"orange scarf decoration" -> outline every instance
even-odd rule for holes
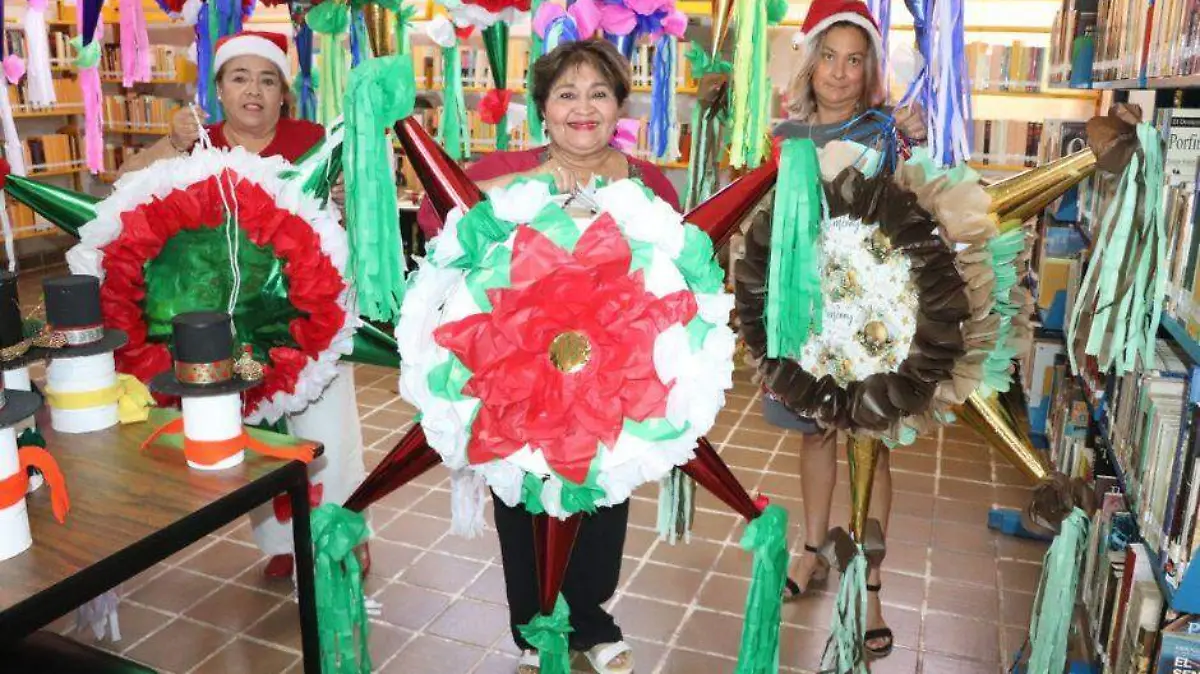
[[[44,449],[35,445],[18,447],[19,466],[16,473],[0,482],[0,510],[15,505],[26,497],[29,480],[28,469],[32,467],[40,471],[51,491],[51,503],[54,516],[59,523],[63,523],[69,510],[70,505],[64,477],[56,461],[51,454]]]
[[[198,465],[213,465],[228,458],[245,449],[249,449],[261,455],[287,460],[298,460],[307,464],[313,460],[316,447],[315,443],[305,442],[291,448],[274,447],[252,437],[243,429],[240,435],[227,440],[215,441],[205,441],[192,439],[184,436],[184,454],[187,460]],[[176,418],[155,431],[140,445],[143,450],[163,435],[184,434],[183,418]]]

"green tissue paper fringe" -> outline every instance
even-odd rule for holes
[[[732,99],[733,127],[730,140],[730,165],[735,168],[756,168],[765,156],[769,126],[769,107],[771,90],[767,75],[767,61],[770,41],[767,34],[768,18],[768,0],[737,0],[736,13],[736,36],[732,83]]]
[[[387,130],[413,111],[415,91],[411,59],[402,55],[368,59],[351,73],[346,100],[345,131],[346,197],[347,228],[351,249],[350,264],[356,288],[360,314],[371,320],[390,321],[397,317],[405,286],[403,249],[399,231],[396,187],[390,161],[392,149]]]
[[[707,162],[709,136],[714,135],[717,146],[723,145],[724,127],[728,122],[728,107],[722,104],[715,110],[702,110],[702,105],[693,105],[691,126],[690,157],[687,182],[686,209],[690,210],[714,194],[718,185],[719,153],[716,163]],[[732,64],[719,58],[714,58],[694,41],[686,56],[689,61],[693,76],[697,80],[708,74],[731,74]]]
[[[773,211],[766,311],[767,358],[798,358],[810,335],[820,333],[822,329],[823,296],[821,290],[818,243],[822,216],[823,187],[821,181],[814,178],[820,175],[817,152],[814,143],[808,139],[790,139],[783,142]]]
[[[518,627],[522,637],[539,653],[540,665],[540,674],[570,674],[570,655],[568,647],[568,636],[571,632],[569,607],[564,597],[560,594],[557,599],[553,612],[549,615],[538,614],[528,623]]]
[[[867,584],[868,562],[862,547],[858,546],[857,552],[842,575],[836,599],[830,634],[822,659],[822,672],[835,672],[839,674],[869,674],[864,658],[864,647],[865,623],[867,611]]]
[[[341,115],[346,91],[346,77],[349,69],[346,55],[349,50],[342,45],[342,37],[349,29],[350,18],[347,6],[333,0],[314,6],[306,15],[306,22],[319,37],[318,44],[318,122],[327,127]]]
[[[442,48],[444,78],[442,114],[439,125],[439,141],[450,157],[457,162],[470,156],[470,138],[467,123],[467,117],[461,73],[461,56],[458,44],[448,47]]]
[[[1089,527],[1088,516],[1080,509],[1075,507],[1062,524],[1060,532],[1045,555],[1042,575],[1031,618],[1029,635],[1031,650],[1027,672],[1061,672],[1065,669],[1069,633],[1078,587],[1080,567],[1086,547]]]
[[[781,606],[789,562],[787,535],[788,524],[787,511],[776,505],[768,505],[761,515],[748,523],[741,541],[742,548],[753,553],[753,571],[747,599],[738,662],[734,674],[774,674],[779,671]]]
[[[1007,391],[1011,385],[1011,365],[1018,352],[1010,339],[1013,333],[1012,321],[1021,308],[1012,299],[1018,283],[1018,272],[1015,261],[1025,249],[1026,239],[1024,229],[1018,228],[995,237],[986,244],[991,258],[991,264],[995,277],[993,292],[994,305],[992,312],[1000,315],[995,346],[988,354],[982,366],[984,372],[980,391],[984,395]]]
[[[368,539],[368,528],[363,515],[330,503],[316,508],[311,515],[315,560],[316,598],[322,671],[326,674],[368,674],[372,671],[368,646],[369,629],[359,563],[353,549]]]
[[[533,76],[534,71],[531,66],[527,71],[525,87],[525,99],[527,110],[527,125],[529,141],[532,145],[540,145],[546,142],[544,127],[533,96],[534,87]],[[545,52],[544,40],[535,31],[530,31],[530,45],[529,64],[535,63]],[[530,16],[536,16],[540,7],[546,0],[532,0],[530,8]]]

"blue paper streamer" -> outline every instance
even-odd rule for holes
[[[972,133],[971,92],[965,56],[964,0],[906,0],[906,5],[913,17],[917,49],[923,60],[921,69],[901,99],[901,106],[917,103],[927,112],[931,156],[943,166],[952,166],[969,160]],[[937,71],[932,70],[935,63],[940,67]]]
[[[312,72],[314,35],[310,27],[302,21],[293,24],[299,64],[299,73],[294,84],[297,93],[299,109],[298,114],[299,118],[309,121],[315,121],[317,117],[316,106],[316,95]]]
[[[886,73],[890,72],[888,65],[890,58],[889,40],[891,17],[891,0],[867,0],[868,7],[880,30],[882,53],[880,57],[882,72]],[[886,78],[884,84],[886,91],[890,94],[890,82]]]
[[[619,35],[608,32],[604,32],[604,38],[612,43],[617,49],[627,60],[631,62],[636,48],[636,30],[627,35]]]
[[[255,4],[245,4],[240,0],[209,0],[200,13],[195,27],[196,37],[198,74],[196,99],[198,104],[208,113],[210,124],[223,120],[223,112],[214,92],[210,90],[210,80],[214,74],[212,68],[215,44],[210,35],[211,22],[216,21],[216,36],[218,40],[223,37],[241,32],[245,20],[252,15]]]
[[[671,100],[675,93],[675,84],[673,74],[673,66],[676,61],[675,41],[668,35],[664,34],[657,41],[653,59],[651,112],[649,126],[649,135],[652,151],[655,157],[662,158],[667,154],[670,136],[671,122]]]
[[[357,67],[364,58],[363,51],[363,45],[367,43],[364,13],[360,10],[355,10],[351,12],[351,17],[349,35],[349,40],[351,55],[351,68]]]

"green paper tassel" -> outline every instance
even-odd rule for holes
[[[461,57],[459,46],[457,44],[442,49],[444,80],[442,113],[439,125],[439,141],[450,157],[456,161],[460,161],[470,156],[471,149],[461,72]]]
[[[361,579],[361,568],[353,549],[368,539],[368,527],[362,515],[330,503],[314,509],[311,517],[315,556],[316,597],[322,668],[323,674],[370,674],[371,662],[368,647],[369,628]]]
[[[840,674],[868,674],[863,652],[867,606],[867,583],[868,563],[865,553],[860,545],[855,555],[842,575],[835,603],[830,635],[822,659],[822,671]]]
[[[507,23],[498,21],[482,31],[482,37],[485,47],[495,89],[503,90],[507,88],[507,81],[509,46],[509,27]],[[496,125],[496,149],[501,151],[509,149],[509,137],[507,115],[503,115]]]
[[[405,4],[396,11],[396,30],[398,49],[398,55],[407,56],[411,56],[411,35],[410,35],[417,12],[417,7],[413,5]]]
[[[412,112],[415,92],[411,58],[399,56],[373,58],[362,63],[350,75],[345,122],[346,204],[347,227],[351,249],[350,263],[357,292],[360,314],[372,320],[389,321],[398,315],[400,301],[404,292],[404,259],[398,224],[396,187],[389,160],[392,150],[387,130]]]
[[[781,606],[789,562],[787,539],[788,521],[786,510],[776,505],[768,505],[760,516],[748,523],[741,541],[742,548],[753,553],[753,571],[747,598],[739,656],[735,674],[774,674],[779,671]]]
[[[325,204],[331,191],[342,171],[342,157],[344,137],[344,122],[339,118],[326,131],[325,137],[316,145],[298,159],[293,166],[280,173],[280,178],[294,182],[303,193],[310,194]]]
[[[736,36],[732,83],[732,102],[733,124],[730,141],[730,164],[735,168],[756,168],[764,157],[768,137],[770,89],[767,73],[769,39],[766,32],[768,24],[768,4],[766,0],[737,0],[736,15]]]
[[[767,353],[768,358],[798,358],[809,336],[821,332],[823,303],[819,264],[818,239],[821,225],[823,190],[815,145],[810,139],[788,139],[782,146],[772,225],[766,311]]]
[[[568,636],[571,632],[569,608],[564,597],[559,594],[552,615],[537,615],[529,623],[518,627],[523,638],[538,651],[540,662],[540,674],[570,674],[570,655],[568,647]]]
[[[544,127],[533,97],[533,67],[527,69],[525,88],[525,98],[527,110],[527,117],[526,117],[529,141],[533,145],[540,145],[546,142]],[[529,63],[533,65],[545,52],[544,40],[534,31],[530,31],[530,48]],[[530,10],[530,17],[537,16],[540,7],[545,0],[532,0]]]
[[[987,242],[986,246],[991,258],[990,264],[996,277],[993,292],[994,305],[991,313],[1000,315],[996,343],[983,362],[982,394],[1007,391],[1011,385],[1012,361],[1019,354],[1010,340],[1013,334],[1012,321],[1022,308],[1014,301],[1014,291],[1017,287],[1019,272],[1016,266],[1017,259],[1025,249],[1027,241],[1024,229],[1017,228],[995,237]]]
[[[695,511],[694,496],[696,483],[679,468],[675,468],[665,477],[660,480],[657,525],[657,531],[660,539],[672,545],[680,541],[689,542]]]
[[[328,127],[341,115],[346,91],[346,75],[348,71],[346,56],[347,50],[342,44],[342,37],[349,30],[350,18],[349,11],[346,5],[331,1],[315,5],[306,15],[306,21],[312,30],[319,35],[318,50],[318,122]]]
[[[1062,672],[1065,668],[1069,632],[1077,594],[1080,566],[1088,537],[1089,523],[1087,515],[1080,508],[1074,508],[1062,524],[1060,532],[1045,555],[1042,575],[1031,618],[1030,631],[1031,652],[1027,672]]]

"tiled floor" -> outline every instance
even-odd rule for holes
[[[872,668],[875,673],[994,674],[1023,642],[1044,546],[991,534],[984,525],[990,504],[1021,506],[1028,495],[1018,474],[967,430],[953,428],[893,455],[896,495],[884,580],[885,614],[896,634],[897,650]],[[372,622],[371,649],[377,671],[389,674],[513,673],[516,653],[509,635],[495,532],[470,542],[447,535],[450,511],[447,473],[438,469],[374,506],[373,569],[365,587],[383,608]],[[121,642],[105,646],[168,673],[220,674],[300,672],[298,620],[289,582],[269,582],[261,576],[262,562],[244,522],[239,522],[122,587]],[[751,561],[738,545],[741,525],[706,493],[701,499],[693,543],[674,547],[655,540],[655,488],[646,487],[634,498],[621,587],[611,606],[635,649],[640,672],[670,674],[732,673]],[[799,518],[798,440],[763,423],[755,386],[741,377],[710,436],[745,486],[767,494]],[[356,373],[369,467],[374,467],[410,423],[414,412],[397,399],[395,373],[361,366]],[[782,664],[787,672],[813,672],[819,661],[836,586],[783,608]],[[849,516],[844,463],[835,502],[835,521]],[[795,548],[800,548],[800,525],[793,521]]]

